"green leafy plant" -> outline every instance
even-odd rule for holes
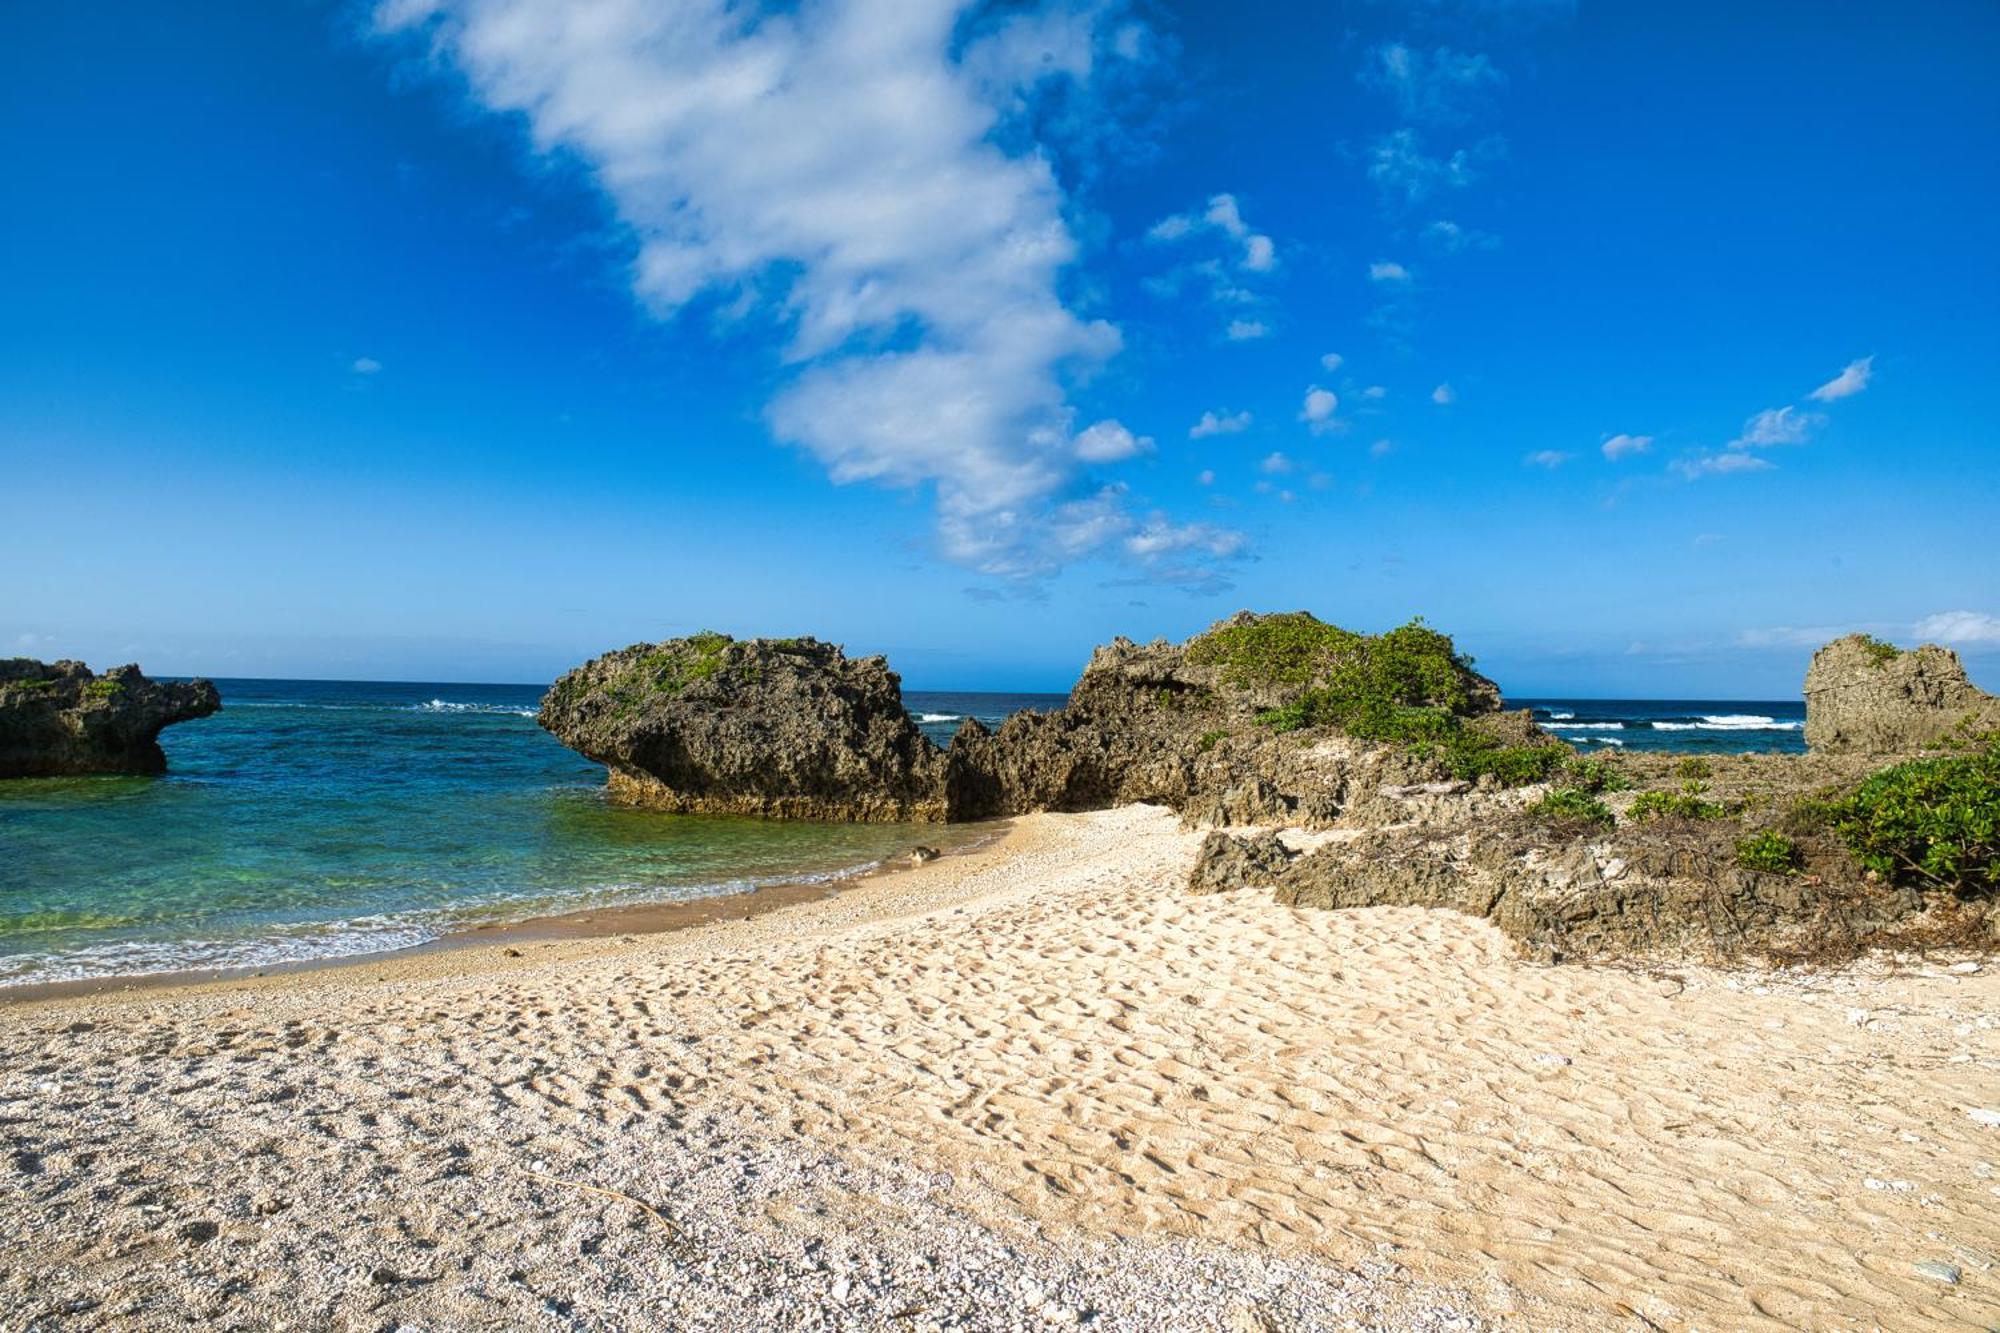
[[[107,678],[99,678],[91,681],[84,688],[85,695],[92,698],[108,699],[122,693],[123,685],[119,680]]]
[[[1220,729],[1214,729],[1205,732],[1198,738],[1196,747],[1198,752],[1205,753],[1213,750],[1227,734],[1226,730]]]
[[[1860,636],[1862,648],[1868,653],[1872,664],[1878,667],[1894,660],[1901,655],[1901,650],[1891,643],[1872,635],[1864,634]]]
[[[1767,830],[1741,838],[1736,845],[1736,862],[1745,869],[1775,874],[1796,874],[1801,864],[1801,854],[1797,845],[1789,836],[1774,830]]]
[[[1555,825],[1612,827],[1616,818],[1606,805],[1588,792],[1574,787],[1555,788],[1526,808],[1526,813],[1535,818]]]
[[[1695,781],[1709,779],[1712,775],[1712,767],[1708,760],[1699,756],[1689,756],[1681,759],[1675,766],[1674,775],[1684,781]]]
[[[58,682],[52,678],[34,678],[0,682],[0,687],[25,692],[41,692],[54,689]]]
[[[1722,805],[1705,799],[1708,789],[1705,783],[1690,779],[1684,782],[1679,791],[1649,790],[1640,794],[1628,810],[1629,817],[1636,822],[1660,818],[1672,818],[1692,820],[1710,820],[1722,818],[1726,812]]]
[[[1631,786],[1630,779],[1605,756],[1600,755],[1587,758],[1579,756],[1567,759],[1561,767],[1564,775],[1575,788],[1592,793],[1621,791]]]
[[[1862,866],[1886,879],[1948,890],[1961,895],[1991,894],[2000,883],[2000,743],[1979,752],[1911,761],[1880,770],[1863,781],[1852,794],[1827,806],[1825,818]]]

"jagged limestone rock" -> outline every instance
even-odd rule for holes
[[[1911,754],[2000,730],[2000,699],[1972,685],[1956,652],[1931,644],[1904,652],[1859,633],[1835,640],[1816,652],[1806,674],[1804,689],[1807,708],[1805,739],[1811,750],[1828,753]]]
[[[608,767],[610,791],[620,801],[671,811],[844,821],[943,820],[942,754],[921,733],[903,706],[899,680],[881,657],[849,659],[839,647],[809,638],[737,640],[716,633],[608,652],[561,677],[543,699],[538,721],[565,744]]]
[[[166,758],[156,739],[165,726],[210,715],[221,707],[220,695],[211,681],[157,682],[147,679],[136,665],[120,666],[95,676],[84,663],[67,660],[49,664],[26,658],[0,660],[0,778],[101,774],[154,774],[166,770]]]

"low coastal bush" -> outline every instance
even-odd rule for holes
[[[1689,756],[1680,760],[1675,766],[1674,775],[1684,781],[1693,781],[1706,780],[1712,776],[1712,767],[1708,760],[1699,756]]]
[[[1225,729],[1213,729],[1203,733],[1198,739],[1196,747],[1198,752],[1205,753],[1212,751],[1228,734]]]
[[[1863,648],[1868,654],[1873,665],[1880,666],[1892,661],[1901,655],[1901,651],[1893,644],[1872,635],[1859,635]]]
[[[1745,869],[1776,874],[1794,874],[1802,864],[1800,850],[1790,837],[1774,829],[1745,836],[1736,844],[1736,862]]]
[[[1851,795],[1824,806],[1824,817],[1862,866],[1888,880],[1952,891],[1963,896],[1992,893],[2000,884],[2000,744],[1993,744],[1981,752],[1911,761],[1886,768],[1868,777]]]
[[[1628,810],[1629,817],[1636,822],[1659,818],[1673,818],[1691,820],[1710,820],[1722,818],[1726,812],[1722,805],[1706,799],[1708,789],[1704,783],[1691,779],[1684,782],[1679,791],[1649,790],[1640,794]]]
[[[99,678],[91,681],[85,687],[84,692],[86,696],[93,698],[111,698],[122,692],[122,683],[117,679]]]
[[[1579,756],[1567,759],[1562,766],[1563,773],[1573,787],[1588,793],[1614,792],[1626,789],[1631,785],[1629,778],[1602,755],[1586,758]]]
[[[1556,788],[1526,808],[1526,814],[1556,826],[1591,826],[1612,827],[1616,818],[1606,805],[1588,792],[1575,788]]]
[[[1216,629],[1191,641],[1187,654],[1189,664],[1221,666],[1224,680],[1231,685],[1285,684],[1311,687],[1300,704],[1310,712],[1348,706],[1363,708],[1424,706],[1462,712],[1471,702],[1472,659],[1457,652],[1450,637],[1430,628],[1420,618],[1380,635],[1364,635],[1322,622],[1308,613],[1287,613]],[[1309,725],[1331,725],[1315,717]]]

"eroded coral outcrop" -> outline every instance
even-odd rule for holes
[[[669,811],[842,821],[939,821],[945,816],[942,754],[919,730],[902,704],[899,679],[881,657],[849,659],[839,646],[809,638],[737,640],[718,634],[699,635],[607,653],[562,676],[545,696],[537,720],[565,744],[608,767],[610,792],[622,801]]]
[[[1869,636],[1857,634],[1835,640],[1815,652],[1803,684],[1808,713],[1804,735],[1809,747],[1818,752],[1889,755],[1914,753],[2000,730],[2000,699],[1972,685],[1956,652],[1930,643],[1906,652]]]
[[[166,757],[156,738],[166,726],[210,715],[221,707],[220,695],[211,681],[158,682],[147,679],[136,665],[119,666],[96,676],[81,662],[66,660],[51,664],[27,658],[0,660],[0,778],[103,774],[154,774],[166,770]]]

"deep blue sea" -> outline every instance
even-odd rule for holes
[[[163,733],[171,771],[163,777],[0,781],[0,985],[182,970],[251,967],[412,947],[459,928],[606,906],[657,902],[844,875],[921,843],[950,843],[973,835],[934,826],[826,825],[667,815],[616,808],[602,799],[602,770],[556,743],[532,721],[543,686],[220,680],[224,711]],[[1585,748],[1798,749],[1803,710],[1795,703],[1533,701],[1548,727]],[[1059,708],[1063,695],[905,692],[922,728],[942,745],[966,715],[994,724],[1014,710]]]

